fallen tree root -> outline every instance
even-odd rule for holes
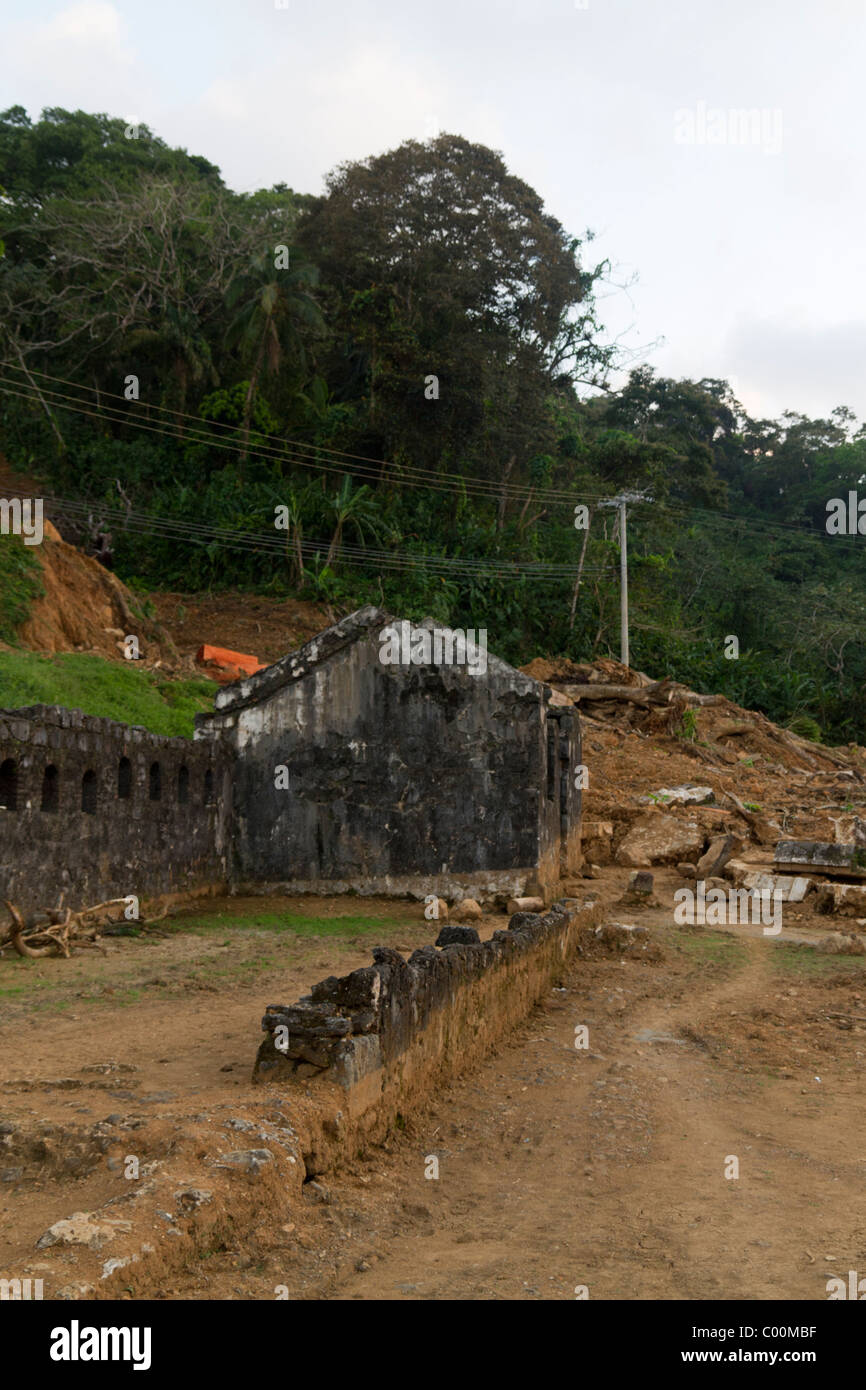
[[[38,958],[49,956],[70,957],[73,949],[95,949],[105,954],[105,949],[98,941],[104,928],[126,920],[123,910],[120,917],[110,915],[117,909],[126,910],[129,899],[125,897],[108,900],[76,911],[62,907],[62,898],[57,907],[33,914],[26,921],[20,910],[10,901],[6,900],[10,921],[4,929],[0,928],[0,952],[9,944],[21,957]],[[147,926],[166,917],[168,908],[164,907],[161,913],[149,918],[134,918],[136,927]]]

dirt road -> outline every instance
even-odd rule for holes
[[[863,957],[828,957],[791,940],[674,926],[669,913],[659,908],[641,914],[662,954],[654,964],[607,954],[581,960],[508,1044],[433,1101],[347,1167],[307,1186],[292,1210],[256,1212],[251,1222],[226,1221],[224,1238],[155,1288],[132,1275],[128,1296],[206,1299],[461,1300],[573,1299],[582,1287],[591,1299],[826,1299],[828,1278],[866,1269],[863,1064],[866,1057],[866,962]],[[252,991],[233,980],[217,1025],[212,998],[193,1005],[197,1045],[190,1045],[190,996],[126,1005],[123,1033],[113,1032],[113,1057],[136,1061],[134,1080],[105,1078],[105,1086],[139,1085],[133,1106],[146,1102],[179,1134],[205,1115],[221,1124],[252,1123],[293,1103],[285,1088],[252,1088],[247,1078],[255,1037],[245,1016],[261,1004],[261,979]],[[96,1170],[90,1176],[10,1190],[4,1207],[8,1259],[26,1250],[49,1221],[104,1200],[122,1179]],[[50,1026],[18,1020],[18,1039],[33,1033],[34,1050],[17,1053],[34,1086],[60,1044],[68,1057],[76,1019]],[[60,1117],[60,1105],[94,1104],[96,1093],[28,1093],[19,1100]],[[101,1045],[89,1038],[82,1060],[93,1062]],[[588,1029],[587,1047],[575,1047],[576,1027]],[[170,1037],[183,1034],[186,1048],[172,1055]],[[141,1094],[158,1080],[172,1091]],[[304,975],[325,963],[317,957],[303,965]]]
[[[337,1278],[327,1294],[342,1298],[488,1299],[573,1298],[582,1284],[592,1299],[825,1298],[828,1277],[866,1266],[866,1222],[863,1205],[864,1035],[807,1023],[812,1011],[858,1008],[847,996],[862,990],[863,972],[832,972],[806,986],[795,970],[790,981],[773,955],[791,948],[731,937],[700,967],[704,988],[685,958],[657,969],[604,961],[574,972],[568,992],[553,996],[528,1035],[445,1098],[422,1131],[414,1163],[403,1160],[400,1187],[416,1229],[404,1229],[363,1269]],[[423,1151],[440,1156],[440,1179],[424,1179]],[[589,1026],[589,1050],[574,1049],[575,1024]]]

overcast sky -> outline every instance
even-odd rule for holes
[[[573,233],[596,232],[592,255],[610,259],[617,284],[601,307],[609,331],[669,376],[727,377],[751,413],[773,416],[788,408],[822,416],[841,403],[866,418],[866,181],[863,167],[866,0],[477,0],[285,0],[207,0],[5,0],[0,38],[0,105],[23,104],[34,119],[45,105],[97,111],[145,121],[161,138],[215,161],[230,186],[245,191],[283,181],[299,191],[319,192],[330,167],[445,130],[498,148],[512,171],[536,188],[552,213]]]

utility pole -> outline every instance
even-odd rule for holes
[[[620,500],[620,544],[621,606],[621,661],[624,666],[629,667],[628,583],[626,503],[624,496]]]
[[[620,494],[616,498],[600,502],[599,507],[617,507],[619,511],[621,595],[621,661],[624,666],[630,666],[629,630],[627,549],[627,530],[626,507],[628,502],[651,501],[652,497],[642,493],[629,492]]]

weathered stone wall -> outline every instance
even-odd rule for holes
[[[334,1082],[339,1088],[347,1116],[355,1120],[368,1113],[371,1126],[386,1122],[397,1110],[406,1109],[434,1086],[475,1065],[485,1053],[521,1021],[560,978],[577,951],[580,934],[597,921],[600,911],[594,903],[563,900],[544,915],[521,913],[512,917],[507,931],[497,931],[488,942],[423,947],[405,961],[399,953],[381,946],[373,951],[373,964],[340,978],[330,976],[294,1005],[269,1005],[261,1025],[266,1034],[255,1063],[254,1080]]]
[[[458,665],[390,666],[381,664],[379,634],[390,618],[379,610],[365,608],[258,675],[218,692],[214,716],[198,716],[196,738],[227,741],[237,751],[233,874],[238,884],[294,891],[330,891],[376,885],[376,891],[407,892],[416,884],[435,892],[441,874],[481,891],[488,876],[494,892],[506,873],[511,892],[550,886],[578,863],[580,802],[570,771],[580,760],[578,722],[572,711],[549,707],[550,690],[489,655],[485,675],[473,675]],[[276,784],[279,767],[287,768],[287,787]]]
[[[67,907],[131,893],[142,899],[226,887],[231,802],[229,756],[222,748],[178,738],[164,738],[136,728],[62,708],[39,705],[0,713],[0,903],[7,898],[26,912],[55,905],[63,891]]]

